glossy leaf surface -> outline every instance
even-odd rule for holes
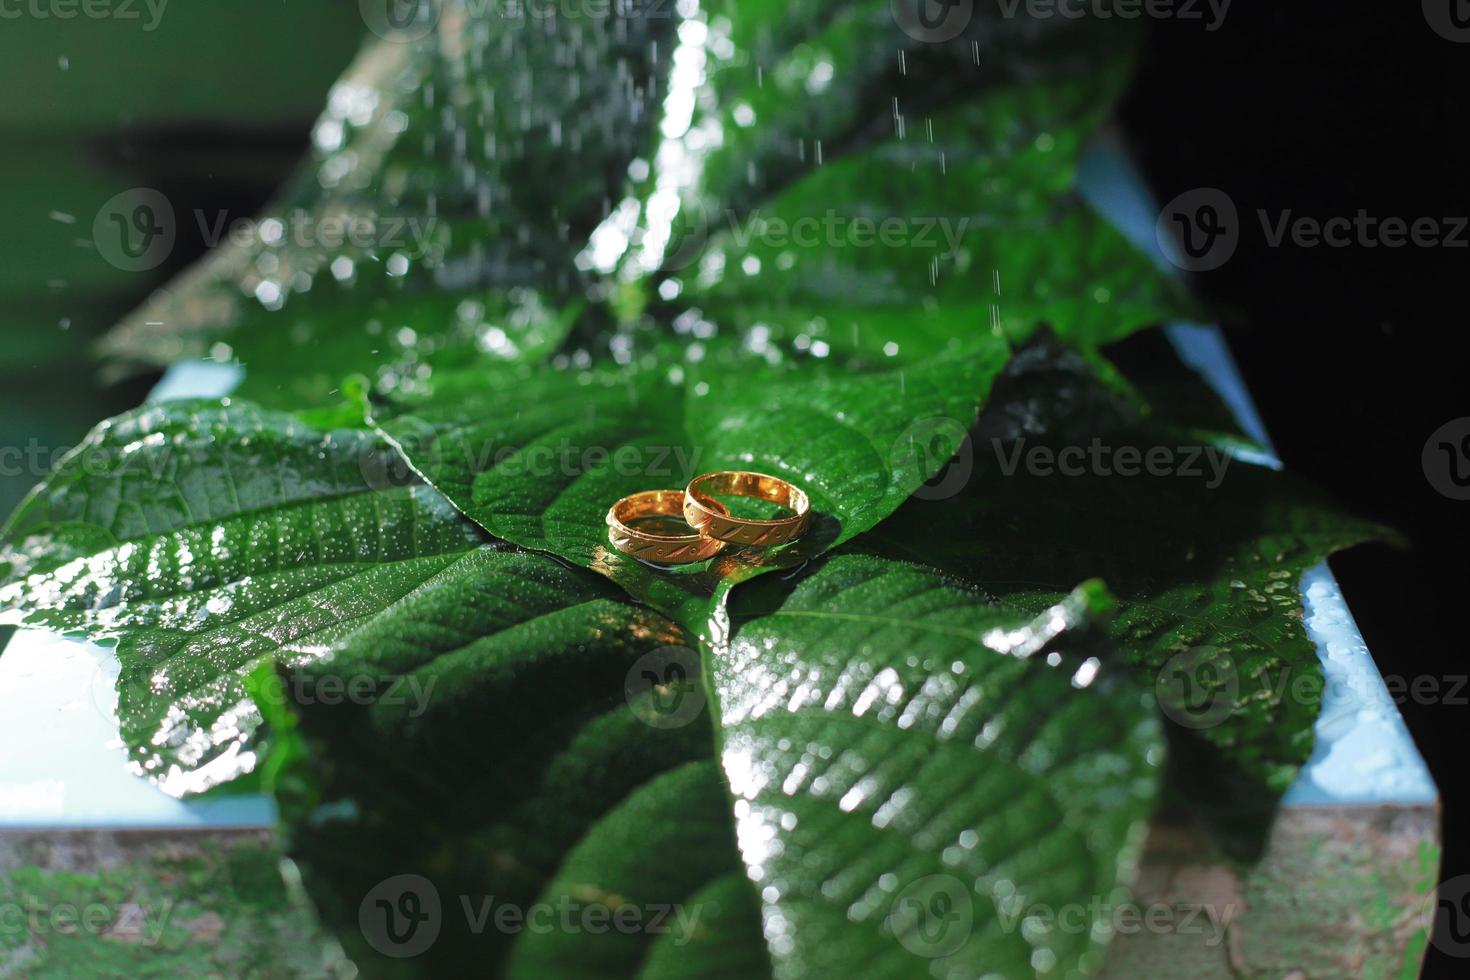
[[[422,710],[299,705],[307,748],[297,760],[312,798],[293,812],[293,854],[364,961],[411,975],[479,963],[508,975],[799,976],[866,963],[871,975],[904,976],[1049,961],[1064,976],[1098,959],[1108,932],[1094,921],[1052,932],[1025,921],[1038,907],[1086,906],[1086,895],[1110,896],[1129,875],[1161,775],[1158,727],[1146,698],[1113,669],[1089,624],[1105,607],[1095,590],[1082,591],[1033,624],[957,580],[906,562],[835,556],[792,587],[769,577],[739,604],[731,648],[706,654],[707,679],[668,668],[695,658],[687,646],[672,659],[631,659],[643,648],[548,631],[533,625],[480,640],[439,644],[432,615],[405,616],[433,652],[406,676],[441,682]],[[406,890],[435,898],[437,939],[412,960],[390,962],[408,949],[387,933],[388,918],[360,912],[368,898]],[[360,644],[306,669],[317,682],[377,665],[376,647]],[[531,726],[544,735],[486,767],[482,749]],[[965,914],[928,920],[939,893]],[[569,926],[530,928],[552,916],[568,916]],[[476,927],[508,906],[502,926]]]
[[[241,395],[274,407],[295,409],[329,403],[345,378],[358,373],[389,390],[413,385],[434,369],[483,356],[495,360],[538,359],[559,346],[583,306],[583,278],[571,262],[624,182],[627,165],[646,141],[663,82],[657,56],[674,21],[610,3],[598,11],[559,12],[456,0],[436,0],[410,9],[364,3],[363,15],[379,32],[333,90],[313,131],[313,156],[279,201],[260,217],[225,216],[200,232],[220,243],[206,258],[122,323],[103,344],[103,355],[120,363],[167,364],[181,357],[236,358],[249,368]],[[406,30],[389,28],[392,21],[408,13],[418,17]]]
[[[1230,436],[1214,442],[1207,431],[1144,420],[1100,386],[1081,363],[1037,348],[1018,356],[956,465],[864,540],[863,547],[883,556],[923,560],[964,576],[1009,603],[1040,611],[1084,575],[1098,574],[1118,598],[1119,612],[1109,631],[1113,644],[1135,666],[1140,684],[1153,688],[1173,738],[1180,782],[1194,803],[1250,819],[1225,829],[1253,838],[1311,753],[1323,682],[1316,646],[1305,633],[1300,582],[1303,573],[1337,550],[1386,535],[1383,529],[1349,515],[1298,479],[1230,456],[1241,441]],[[939,539],[926,533],[934,526],[946,529]]]
[[[773,366],[745,357],[739,370],[693,364],[678,369],[685,380],[676,385],[667,370],[611,369],[510,371],[482,390],[457,389],[397,407],[400,414],[381,420],[381,426],[420,474],[492,534],[528,548],[548,551],[607,575],[702,634],[719,606],[710,602],[727,582],[742,580],[773,560],[764,554],[718,556],[706,569],[654,570],[611,549],[603,516],[620,497],[643,490],[683,487],[699,473],[746,468],[785,478],[809,493],[815,515],[812,529],[786,561],[803,559],[861,533],[886,516],[954,452],[1008,351],[1005,341],[990,335],[972,352],[938,357],[910,366],[868,370],[809,359]]]
[[[204,789],[252,769],[251,735],[259,719],[241,681],[262,657],[309,658],[416,590],[429,584],[487,539],[434,492],[404,479],[405,470],[384,443],[363,431],[319,432],[283,415],[244,405],[197,403],[145,408],[102,424],[25,503],[6,527],[0,546],[0,614],[12,623],[119,638],[118,712],[131,763],[176,796]]]

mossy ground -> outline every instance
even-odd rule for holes
[[[328,977],[341,974],[341,955],[317,927],[314,916],[282,878],[279,853],[265,834],[137,835],[130,839],[90,835],[73,839],[71,835],[0,837],[0,978],[189,977]]]

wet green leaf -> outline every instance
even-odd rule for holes
[[[1162,752],[1152,708],[1097,644],[1092,622],[1108,608],[1097,589],[1082,590],[1040,619],[999,606],[964,582],[920,566],[859,556],[836,556],[791,585],[769,577],[737,602],[732,644],[707,651],[701,680],[691,639],[646,611],[643,627],[614,632],[562,613],[475,639],[436,626],[451,607],[458,623],[480,612],[454,592],[408,600],[389,650],[366,632],[297,673],[295,691],[391,664],[430,695],[421,707],[297,704],[306,750],[296,764],[320,789],[307,805],[290,811],[290,852],[359,962],[384,975],[429,975],[468,967],[511,976],[798,976],[849,972],[857,963],[894,977],[1050,962],[1064,976],[1098,960],[1108,930],[1092,917],[1130,875],[1158,783]],[[406,889],[422,909],[433,895],[435,940],[411,959],[402,930],[394,937],[375,901],[397,909]],[[1054,930],[1024,922],[1039,909],[1078,909],[1081,919]],[[927,919],[940,892],[962,915]],[[516,746],[484,765],[486,746]]]
[[[728,655],[712,659],[709,670],[719,703],[721,761],[735,798],[736,833],[748,872],[762,897],[766,935],[779,975],[1028,975],[1033,968],[1067,976],[1098,966],[1108,931],[1095,906],[1070,925],[1028,921],[1035,910],[1071,907],[1086,893],[1107,902],[1129,878],[1158,786],[1163,751],[1149,701],[1089,639],[1088,625],[1107,610],[1105,594],[1082,588],[1025,627],[1025,617],[988,601],[974,586],[919,565],[847,554],[833,559],[786,594],[769,579],[739,594],[732,613],[737,625]]]
[[[728,364],[723,357],[668,367],[504,370],[482,388],[452,387],[386,407],[379,425],[423,477],[492,534],[527,548],[551,552],[613,579],[701,635],[708,635],[726,587],[772,565],[803,561],[868,529],[897,507],[955,451],[1009,350],[1003,339],[986,333],[968,350],[901,366],[871,368],[810,358],[772,365],[748,355]],[[815,517],[811,532],[786,555],[724,554],[703,567],[660,570],[621,555],[609,545],[604,515],[617,499],[637,491],[683,487],[698,474],[730,468],[755,470],[787,478],[810,494]]]
[[[1299,479],[1231,456],[1238,439],[1211,441],[1198,429],[1145,421],[1099,386],[1082,365],[1024,353],[1013,362],[958,464],[859,543],[874,554],[930,562],[976,582],[1008,603],[1040,611],[1085,574],[1104,579],[1120,605],[1109,636],[1159,700],[1174,746],[1176,784],[1192,804],[1220,812],[1220,826],[1248,849],[1257,844],[1276,802],[1311,753],[1323,682],[1317,653],[1302,624],[1301,575],[1335,551],[1385,535],[1383,529],[1349,515]]]
[[[258,722],[242,680],[263,657],[309,660],[341,637],[372,622],[405,596],[432,585],[488,539],[429,488],[413,484],[391,449],[366,431],[316,432],[284,414],[217,402],[144,408],[101,424],[22,505],[0,536],[0,618],[10,623],[119,638],[118,715],[132,766],[175,795],[200,791],[252,769],[251,737]]]
[[[448,1],[431,5],[435,30],[412,41],[375,41],[336,87],[314,133],[314,158],[267,216],[206,230],[223,244],[119,327],[103,346],[113,360],[159,364],[184,356],[240,359],[249,368],[240,395],[285,410],[330,404],[348,377],[364,374],[381,393],[420,389],[434,374],[483,360],[538,362],[572,335],[602,349],[615,321],[651,307],[665,330],[683,313],[700,308],[717,328],[766,341],[858,348],[871,356],[934,353],[998,326],[1019,339],[1043,321],[1082,344],[1095,344],[1189,308],[1181,290],[1080,203],[1073,190],[1078,155],[1127,77],[1135,26],[1120,20],[1035,22],[979,11],[964,34],[943,44],[905,34],[886,1],[788,6],[768,20],[744,8],[678,12],[664,5],[552,16]],[[816,241],[793,249],[813,224],[825,228]]]
[[[1100,475],[1065,485],[1031,470],[965,472],[964,440],[1019,339],[1045,326],[1085,351],[1186,308],[1178,290],[1075,197],[1076,159],[1126,79],[1129,25],[981,16],[944,44],[904,34],[889,2],[745,4],[507,28],[500,10],[449,0],[420,40],[370,45],[315,129],[316,156],[254,241],[227,246],[122,327],[108,346],[120,358],[234,357],[248,364],[246,391],[283,411],[230,403],[146,409],[107,423],[21,508],[0,539],[0,619],[119,637],[122,728],[135,766],[175,793],[204,788],[247,771],[274,732],[267,780],[285,809],[291,850],[322,910],[366,971],[379,974],[646,975],[1082,975],[1099,966],[1112,908],[1131,875],[1165,761],[1152,687],[1173,726],[1179,776],[1202,745],[1259,801],[1280,790],[1307,749],[1316,705],[1249,686],[1316,662],[1300,630],[1296,579],[1307,562],[1357,534],[1346,520],[1270,474],[1230,475],[1221,490]],[[811,493],[818,519],[804,542],[774,554],[736,552],[688,569],[653,569],[610,550],[602,517],[618,498],[726,467],[784,475]],[[1048,359],[1022,353],[1022,381],[978,420],[979,454],[1072,446],[1080,431],[1151,448],[1129,405]],[[504,926],[494,903],[517,910],[698,908],[671,932]],[[1196,698],[1168,699],[1169,664],[1203,647],[1209,700],[1232,675],[1223,722],[1189,729]],[[341,246],[321,240],[324,221],[366,221],[373,240]],[[412,957],[404,949],[432,896],[434,936]],[[1111,606],[1096,575],[1115,588],[1121,613],[1102,638]],[[815,245],[792,237],[809,220],[820,226]]]
[[[568,854],[537,900],[548,907],[572,897],[608,908],[611,929],[526,930],[518,940],[505,974],[510,978],[640,976],[646,977],[769,976],[771,962],[762,942],[759,906],[737,861],[726,786],[714,761],[704,758],[662,774],[635,791],[595,824]],[[625,932],[612,917],[624,909],[624,923],[636,922],[645,929]]]
[[[1021,340],[1043,322],[1079,345],[1096,345],[1192,309],[1183,289],[1082,203],[1074,188],[1080,154],[1106,118],[1131,69],[1132,31],[1105,21],[1082,30],[1007,19],[976,9],[967,32],[949,43],[907,43],[886,3],[841,5],[798,5],[772,23],[712,13],[710,29],[682,32],[680,52],[697,72],[674,76],[669,105],[692,74],[692,119],[664,128],[640,209],[635,243],[621,258],[620,275],[644,280],[667,304],[653,308],[662,317],[692,308],[721,330],[881,357],[930,354],[995,327]]]
[[[688,873],[691,889],[736,868],[730,826],[720,792],[704,807],[674,774],[696,764],[713,787],[709,727],[699,684],[698,659],[686,634],[652,611],[617,598],[613,585],[544,556],[482,549],[315,660],[292,672],[284,687],[299,722],[284,782],[296,788],[286,810],[289,852],[302,869],[306,885],[357,961],[376,975],[440,975],[447,970],[502,974],[514,946],[545,920],[500,920],[506,906],[524,916],[542,899],[556,924],[564,906],[610,906],[687,900],[666,870],[672,864]],[[616,859],[644,857],[641,894],[596,877],[556,884],[574,854],[587,854],[601,824],[614,820],[638,798],[666,814],[656,827],[636,820],[645,840],[621,840],[596,853],[610,875]],[[395,903],[410,873],[415,894],[438,902],[431,942],[399,966],[402,923],[370,918],[376,897]],[[396,678],[352,702],[328,701],[314,692],[347,687],[353,678]],[[695,834],[699,848],[660,850],[678,843],[663,832]]]
[[[668,972],[749,971],[769,958],[787,976],[820,951],[761,938],[734,831],[783,800],[795,815],[790,854],[809,848],[813,820],[866,826],[870,804],[923,816],[959,784],[1015,788],[1028,778],[1077,781],[1062,806],[1088,807],[1110,785],[1111,817],[1094,821],[1101,860],[1085,882],[1110,890],[1131,862],[1133,836],[1153,794],[1139,773],[1114,783],[1119,761],[1155,753],[1142,742],[1150,715],[1138,709],[1128,731],[1114,731],[1114,714],[1139,699],[1073,689],[1066,673],[1039,660],[1057,637],[1013,632],[1027,617],[993,607],[974,589],[913,566],[838,557],[791,588],[775,579],[739,613],[731,646],[713,645],[708,705],[690,636],[650,610],[628,604],[598,579],[546,557],[491,543],[428,488],[411,482],[369,433],[315,431],[289,416],[235,403],[147,408],[101,427],[10,523],[3,602],[17,620],[121,637],[123,729],[136,765],[174,793],[200,789],[252,768],[259,748],[260,714],[282,716],[254,675],[263,658],[293,666],[283,693],[303,716],[283,737],[299,758],[270,779],[297,799],[292,848],[325,910],[360,956],[373,961],[390,939],[351,926],[359,906],[385,880],[412,868],[440,889],[448,930],[425,963],[507,962],[514,972],[558,964],[570,973],[650,960]],[[697,905],[710,933],[480,932],[450,923],[460,893],[518,904]],[[955,865],[937,840],[927,858],[870,862],[907,838],[900,819],[841,880],[866,892],[931,871],[966,883],[986,869],[1023,883],[1032,872],[987,854]],[[809,918],[819,936],[840,910],[797,865],[762,864],[761,916]],[[966,962],[1039,941],[1063,959],[1089,955],[1076,936],[1021,939],[979,889],[974,939],[966,932]],[[800,762],[785,746],[817,743],[838,769],[784,793],[750,782],[755,772]],[[1093,740],[1056,759],[1047,726],[1077,719],[1038,710],[1065,697],[1100,714]],[[926,961],[884,932],[879,908],[864,942],[897,965]],[[962,847],[992,808],[979,793],[966,811],[946,810]],[[944,776],[897,785],[913,752],[945,757]],[[1039,878],[1023,892],[1031,901],[1084,900],[1076,879],[1049,885]],[[803,677],[832,697],[797,704],[790,683]],[[1086,602],[1047,620],[1081,627]],[[712,763],[717,758],[736,795],[733,809]],[[683,673],[649,656],[674,649]],[[520,745],[484,765],[486,746]],[[837,650],[864,651],[845,674]],[[712,714],[722,729],[719,751],[709,737]],[[671,703],[695,711],[664,723]],[[864,807],[842,803],[861,784]],[[997,727],[1027,729],[996,741]]]
[[[649,17],[618,4],[548,19],[544,10],[448,1],[424,5],[434,28],[371,42],[332,91],[313,131],[313,156],[268,213],[246,221],[234,216],[202,230],[220,243],[209,256],[124,321],[103,343],[102,353],[114,362],[165,365],[181,357],[236,358],[249,368],[239,394],[272,407],[295,409],[329,403],[345,377],[362,373],[390,390],[412,385],[431,370],[478,357],[505,360],[538,359],[558,346],[585,305],[583,277],[571,262],[625,181],[627,165],[646,142],[662,89],[657,55],[674,23],[670,15]]]

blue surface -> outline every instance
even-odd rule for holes
[[[189,360],[176,363],[170,367],[151,392],[148,400],[152,403],[203,397],[209,398],[227,395],[237,387],[244,377],[244,369],[239,364]]]
[[[38,630],[19,630],[0,656],[0,828],[112,827],[116,828],[271,827],[277,817],[273,801],[259,794],[179,801],[127,770],[127,757],[118,733],[115,680],[118,669],[116,657],[107,647]],[[221,396],[234,388],[244,374],[239,367],[200,361],[175,364],[155,388],[149,401]]]
[[[1301,584],[1307,633],[1316,644],[1326,681],[1321,713],[1315,727],[1316,743],[1313,755],[1284,799],[1285,805],[1428,804],[1438,799],[1437,789],[1374,663],[1331,572],[1325,562],[1305,572]],[[1127,237],[1165,269],[1172,269],[1154,236],[1158,210],[1121,149],[1111,140],[1102,140],[1083,161],[1079,183],[1083,195]],[[1270,438],[1218,327],[1178,322],[1165,328],[1179,356],[1224,400],[1246,433],[1270,451]],[[1273,450],[1263,454],[1238,451],[1232,455],[1240,461],[1279,469],[1282,465]]]

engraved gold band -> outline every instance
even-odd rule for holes
[[[683,498],[683,515],[689,525],[705,537],[749,547],[773,547],[794,540],[805,531],[810,515],[810,502],[807,493],[783,479],[747,471],[720,471],[699,476],[688,485]],[[769,501],[792,511],[793,516],[772,520],[752,520],[733,517],[714,497],[719,494],[748,497]]]
[[[613,504],[606,517],[610,541],[617,550],[629,556],[663,564],[687,564],[706,560],[724,549],[724,542],[702,535],[696,529],[686,534],[658,534],[630,526],[628,522],[645,517],[665,517],[682,519],[683,492],[676,490],[653,490],[630,495]],[[714,505],[727,516],[728,511],[715,500]]]

